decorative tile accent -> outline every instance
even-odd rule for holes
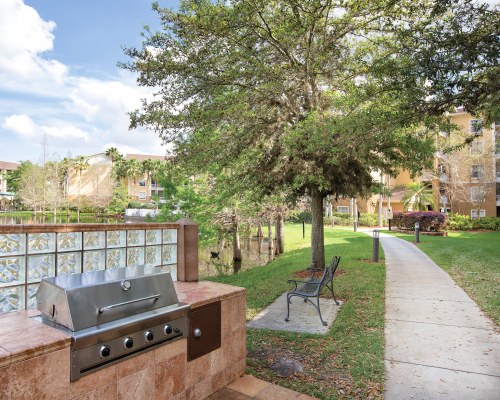
[[[59,275],[64,274],[68,274],[77,273],[81,272],[81,252],[75,252],[73,253],[61,253],[57,255],[57,274]]]
[[[107,234],[107,247],[110,248],[125,247],[126,245],[126,232],[124,231],[108,231]]]
[[[36,284],[32,285],[28,285],[28,305],[27,303],[28,309],[36,309],[37,305],[36,299],[36,295],[38,290],[39,284]]]
[[[163,244],[176,244],[177,242],[177,230],[175,229],[166,229],[164,230],[163,231]]]
[[[148,245],[161,244],[161,230],[146,230],[146,244]]]
[[[126,256],[125,249],[123,248],[121,249],[115,249],[107,250],[106,265],[106,269],[112,269],[116,268],[125,267],[126,265]]]
[[[57,250],[60,252],[81,250],[82,245],[81,238],[82,232],[64,232],[57,234]]]
[[[131,266],[144,265],[144,249],[143,247],[139,247],[137,248],[128,248],[127,251],[127,266],[129,267]]]
[[[96,249],[102,249],[104,248],[106,243],[105,238],[105,232],[101,232],[93,231],[91,232],[85,232],[83,233],[84,237],[83,246],[85,250]]]
[[[0,256],[9,255],[25,254],[26,234],[0,234]]]
[[[19,287],[6,288],[0,289],[0,313],[8,312],[17,310],[21,310],[25,308],[25,303],[24,299],[25,294],[25,290],[24,286],[17,286]]]
[[[130,230],[128,231],[127,232],[127,246],[144,246],[145,240],[145,231],[143,230]]]
[[[146,247],[146,259],[145,261],[146,265],[154,266],[161,265],[161,246],[150,246]]]
[[[42,278],[55,276],[55,254],[47,254],[49,255],[31,256],[28,257],[28,282],[39,282]]]
[[[55,233],[36,233],[32,234],[28,234],[28,254],[39,253],[49,253],[55,251]]]
[[[106,252],[103,250],[99,251],[84,251],[83,260],[83,270],[84,272],[100,270],[104,270],[106,261]]]
[[[163,245],[162,248],[162,264],[173,264],[177,262],[177,245]]]
[[[8,286],[18,284],[24,284],[25,280],[25,257],[5,257],[0,259],[0,286]]]

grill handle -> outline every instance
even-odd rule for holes
[[[99,308],[99,312],[100,314],[110,310],[114,308],[123,306],[138,302],[144,301],[152,299],[156,300],[160,298],[162,294],[157,294],[153,295],[137,299],[125,302],[115,304]]]

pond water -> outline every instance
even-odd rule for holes
[[[265,265],[274,259],[274,251],[269,251],[268,240],[263,238],[241,238],[241,245],[242,261],[233,261],[233,249],[231,245],[226,243],[221,250],[221,244],[199,248],[199,273],[200,277],[207,276],[229,275],[258,266]],[[276,249],[276,241],[275,239],[273,249]]]
[[[69,217],[65,215],[58,215],[54,220],[53,216],[43,216],[39,213],[36,217],[34,216],[9,216],[0,214],[0,224],[38,224],[69,223],[77,223],[78,221],[76,215],[70,215]],[[124,223],[123,219],[118,218],[102,217],[97,217],[93,215],[81,215],[80,220],[81,223]]]

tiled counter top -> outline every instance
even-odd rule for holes
[[[4,314],[0,314],[0,367],[32,358],[66,348],[70,347],[70,336],[30,318],[40,313],[35,310],[30,310]]]
[[[212,302],[221,301],[222,347],[191,362],[186,361],[186,339],[156,349],[108,367],[70,383],[70,336],[30,318],[39,314],[37,310],[0,314],[0,399],[70,399],[99,398],[106,394],[107,399],[130,399],[137,400],[149,398],[202,399],[238,377],[244,371],[246,354],[245,331],[245,289],[207,281],[197,282],[174,282],[180,302],[189,303],[193,309]],[[141,389],[141,381],[148,382],[148,390]],[[173,358],[179,367],[170,372]]]

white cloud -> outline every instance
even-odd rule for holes
[[[36,134],[37,129],[35,124],[31,118],[27,115],[21,114],[14,114],[6,117],[2,126],[3,128],[11,131],[25,138],[30,139],[34,138]]]
[[[55,151],[60,154],[92,154],[104,151],[110,147],[117,147],[122,153],[165,154],[158,135],[142,128],[132,131],[128,130],[128,112],[140,107],[140,99],[151,96],[150,89],[140,88],[135,82],[135,75],[128,71],[118,71],[116,77],[104,80],[82,76],[60,62],[47,57],[47,52],[53,50],[55,25],[53,21],[44,21],[34,9],[24,4],[22,0],[0,0],[0,137],[15,144],[9,147],[13,150],[7,154],[0,154],[0,159],[34,159],[39,152],[40,143],[46,143],[49,153]]]
[[[53,31],[57,25],[52,21],[44,21],[34,9],[24,4],[22,0],[0,0],[0,88],[9,90],[44,93],[46,95],[55,94],[54,87],[64,86],[68,73],[68,67],[56,60],[43,58],[42,54],[52,49],[54,38]]]

